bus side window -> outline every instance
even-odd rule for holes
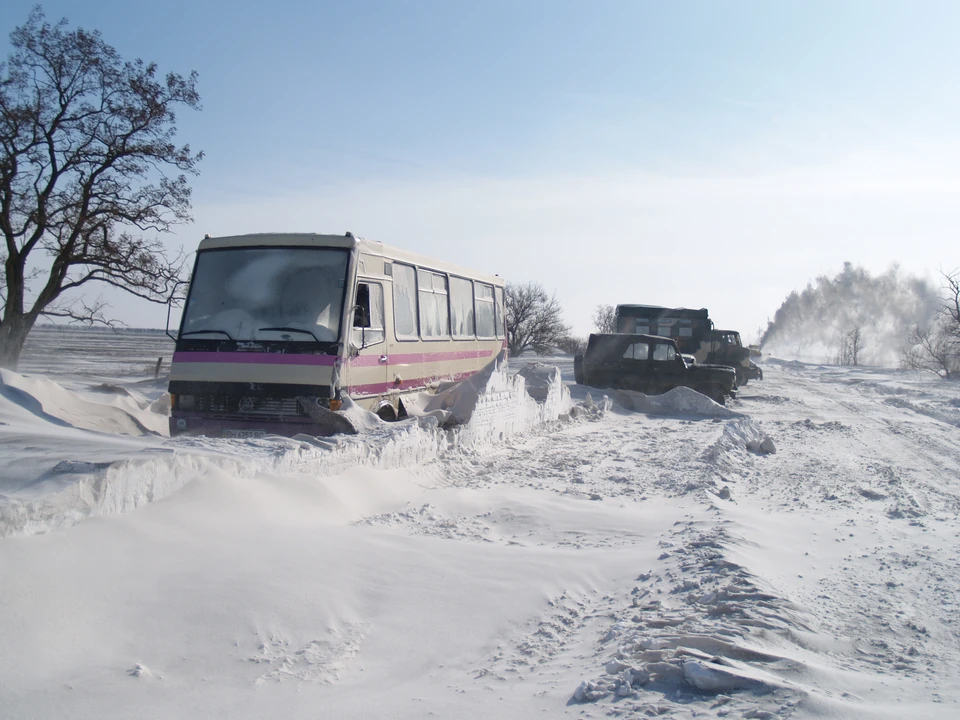
[[[494,296],[493,286],[478,282],[474,282],[474,296],[476,312],[476,333],[479,338],[494,338],[496,334],[495,319]]]
[[[504,338],[506,335],[505,310],[504,301],[504,292],[502,288],[496,286],[495,292],[496,326],[498,338]]]
[[[471,280],[450,276],[450,292],[451,324],[453,337],[457,339],[473,339],[475,335],[475,320],[474,311],[473,284]]]
[[[358,283],[354,312],[353,331],[353,345],[357,348],[373,345],[384,341],[384,310],[383,287],[378,283]]]
[[[418,340],[416,271],[414,267],[394,262],[393,267],[393,295],[395,335],[398,340]]]
[[[421,269],[417,270],[421,338],[450,338],[449,308],[447,278],[445,274]]]

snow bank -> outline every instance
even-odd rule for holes
[[[730,410],[691,388],[680,386],[660,395],[646,395],[640,392],[628,390],[616,390],[617,401],[626,409],[649,414],[676,415],[692,415],[727,418],[743,416],[739,413]]]
[[[15,389],[1,398],[14,414],[29,411],[36,420],[62,434],[82,428],[100,431],[84,436],[90,451],[76,457],[52,456],[46,466],[31,478],[0,482],[0,536],[37,533],[67,527],[89,516],[125,512],[172,494],[195,479],[219,469],[239,478],[274,472],[330,476],[358,466],[388,469],[415,466],[460,450],[475,450],[569,414],[573,404],[557,369],[541,369],[526,375],[509,375],[502,361],[466,380],[448,386],[435,395],[421,394],[410,403],[411,419],[390,424],[346,399],[343,410],[359,434],[321,438],[304,436],[239,440],[193,437],[167,439],[155,447],[139,446],[118,460],[106,453],[107,461],[97,462],[96,444],[109,440],[110,434],[146,427],[135,419],[152,410],[138,405],[135,398],[111,397],[128,408],[90,402],[50,381],[8,374],[2,376],[31,390]],[[540,402],[526,392],[529,376]],[[54,439],[50,451],[62,453],[62,443]],[[152,450],[156,452],[146,460],[143,452]],[[0,434],[12,425],[0,426]]]
[[[114,392],[113,387],[99,386],[90,392],[82,393],[68,390],[56,382],[43,377],[21,375],[12,371],[0,369],[0,387],[13,388],[14,392],[2,391],[6,399],[36,414],[40,411],[46,416],[51,416],[75,428],[113,434],[138,435],[155,434],[168,435],[167,402],[165,398],[152,402],[140,394],[118,386]]]

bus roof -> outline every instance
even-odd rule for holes
[[[451,263],[355,236],[349,232],[343,235],[333,235],[313,233],[263,233],[218,237],[205,237],[199,244],[198,251],[236,247],[288,247],[293,246],[354,248],[364,253],[468,278],[477,279],[501,287],[506,283],[501,277],[477,272]]]

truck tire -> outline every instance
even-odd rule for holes
[[[708,397],[719,405],[725,405],[726,399],[724,392],[720,386],[715,384],[706,384],[696,388],[697,391]]]
[[[578,354],[574,356],[574,375],[576,384],[581,385],[585,384],[582,366],[583,356]]]

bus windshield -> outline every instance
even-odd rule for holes
[[[215,338],[248,341],[334,342],[338,340],[345,290],[348,249],[292,247],[279,248],[243,247],[207,250],[199,253],[181,328],[181,337],[189,336],[193,339]]]

